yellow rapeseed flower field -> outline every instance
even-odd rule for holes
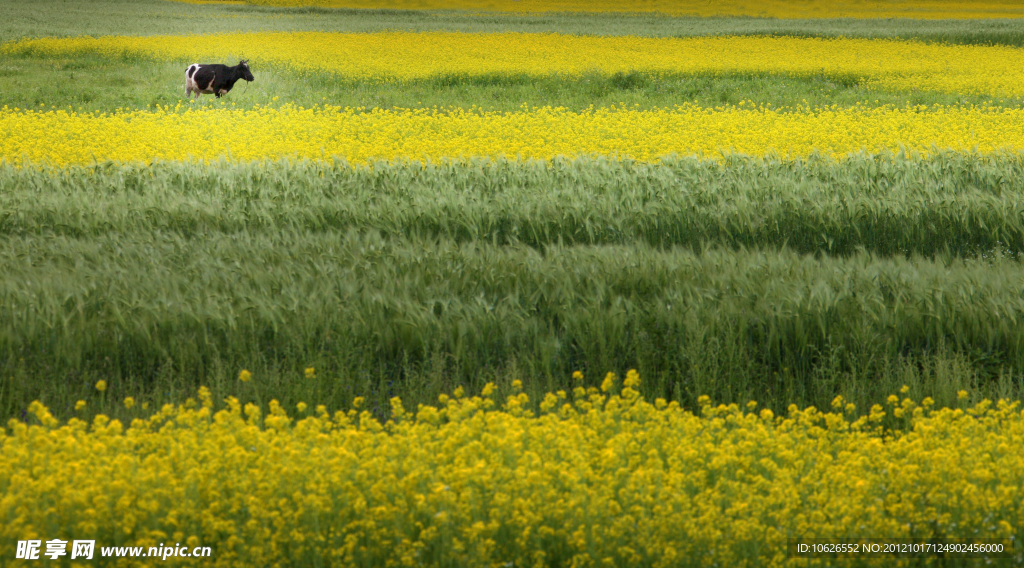
[[[786,111],[741,106],[711,109],[688,105],[663,110],[595,109],[579,112],[547,107],[506,113],[459,109],[369,110],[329,107],[308,109],[295,107],[242,109],[227,107],[179,108],[100,114],[80,114],[65,110],[0,110],[0,159],[16,164],[89,164],[102,161],[149,162],[156,160],[185,160],[342,159],[356,164],[381,159],[443,160],[448,158],[499,157],[545,159],[561,156],[611,155],[652,162],[668,155],[701,155],[712,157],[726,154],[806,156],[814,152],[840,158],[852,152],[909,150],[926,154],[934,148],[986,152],[1024,150],[1024,109],[936,107],[827,108]]]
[[[299,70],[329,72],[359,80],[417,79],[441,75],[519,74],[536,75],[562,74],[571,76],[591,72],[704,73],[779,74],[793,76],[836,76],[871,87],[896,90],[914,89],[996,96],[1024,96],[1024,49],[1002,46],[944,45],[898,40],[832,38],[745,37],[666,38],[578,36],[559,34],[505,33],[388,33],[267,32],[218,34],[205,36],[89,37],[27,39],[0,45],[0,54],[29,51],[51,55],[81,52],[93,52],[113,55],[134,54],[181,61],[183,67],[192,62],[250,58],[255,71],[262,65],[280,65]]]
[[[336,566],[683,566],[792,566],[786,557],[787,538],[902,538],[965,537],[1008,540],[1020,532],[1024,511],[1024,413],[1017,404],[983,402],[971,408],[932,410],[930,400],[892,399],[855,420],[852,406],[837,398],[829,412],[791,407],[781,416],[755,407],[713,406],[705,398],[697,415],[661,400],[648,404],[638,394],[639,377],[631,370],[620,388],[612,375],[598,387],[548,394],[534,416],[524,394],[513,394],[501,405],[488,396],[466,398],[460,393],[410,413],[394,398],[391,419],[384,425],[359,409],[330,415],[322,405],[298,421],[273,400],[267,410],[229,398],[224,409],[216,412],[210,393],[125,424],[102,416],[60,424],[39,402],[32,405],[30,424],[13,419],[0,434],[0,484],[11,498],[0,500],[0,552],[13,559],[12,544],[19,539],[94,538],[100,546],[211,546],[210,558],[174,558],[177,566]],[[898,566],[917,561],[877,558],[873,565]]]
[[[679,16],[747,16],[777,18],[892,18],[947,19],[1008,18],[1024,17],[1024,9],[1019,2],[1007,0],[802,0],[636,0],[629,2],[603,0],[404,0],[244,0],[247,4],[289,7],[305,6],[331,8],[393,9],[410,10],[458,10],[524,12],[566,11],[571,12],[651,12]],[[181,0],[196,3],[207,3],[206,0]]]

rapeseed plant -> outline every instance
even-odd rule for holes
[[[392,81],[485,75],[555,75],[574,76],[596,72],[603,73],[784,75],[798,77],[826,77],[871,88],[902,91],[919,90],[998,96],[1024,96],[1024,69],[1018,64],[1023,49],[1004,46],[954,45],[887,39],[771,37],[758,36],[663,38],[523,33],[384,32],[370,33],[298,32],[262,32],[186,36],[27,38],[0,45],[0,53],[31,53],[52,56],[80,53],[97,53],[116,57],[141,56],[190,62],[222,58],[250,58],[257,77],[259,66],[279,66],[300,71],[328,72],[351,80]]]
[[[80,114],[65,110],[33,111],[4,108],[0,113],[0,159],[13,164],[48,164],[58,166],[103,162],[148,163],[157,160],[214,161],[218,160],[247,161],[270,159],[335,159],[357,164],[393,159],[425,161],[507,156],[531,159],[601,155],[653,162],[670,155],[777,155],[795,159],[815,154],[838,158],[861,152],[915,152],[925,156],[937,150],[973,151],[981,154],[1024,149],[1024,110],[994,107],[824,107],[785,112],[766,107],[750,108],[727,106],[712,109],[686,104],[674,108],[644,111],[613,107],[574,112],[560,108],[536,108],[507,113],[460,109],[370,110],[327,106],[307,109],[295,107],[242,109],[222,108],[137,110],[117,113]],[[195,137],[194,132],[213,129],[221,133],[215,137]]]
[[[969,537],[1009,541],[1019,532],[1024,516],[1024,459],[1016,449],[1024,442],[1024,415],[1018,403],[984,401],[972,407],[937,409],[904,396],[857,419],[839,398],[828,412],[793,406],[780,415],[755,406],[713,405],[706,396],[690,411],[660,399],[651,404],[638,395],[640,375],[630,370],[619,389],[587,386],[546,396],[539,413],[529,410],[526,394],[513,392],[502,402],[493,399],[493,384],[484,396],[458,394],[410,411],[393,399],[391,418],[383,423],[356,407],[330,415],[324,407],[301,419],[291,418],[275,400],[266,411],[229,397],[218,411],[208,390],[182,404],[132,418],[130,425],[98,415],[89,424],[75,417],[61,425],[42,404],[32,404],[30,421],[11,420],[0,436],[0,515],[9,520],[0,527],[5,542],[28,538],[96,538],[99,544],[146,547],[169,541],[213,547],[201,565],[467,565],[600,564],[637,566],[718,565],[786,565],[786,538],[936,538]],[[181,565],[199,565],[200,560],[178,559]],[[868,562],[893,566],[888,558]]]

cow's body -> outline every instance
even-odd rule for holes
[[[230,91],[238,80],[243,79],[250,81],[254,80],[247,62],[243,60],[238,65],[231,67],[220,64],[201,64],[195,63],[189,66],[186,71],[186,96],[190,97],[194,93],[197,100],[201,94],[214,94],[218,98]]]

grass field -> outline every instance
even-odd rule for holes
[[[438,12],[427,1],[368,5],[324,1],[193,3],[158,0],[7,1],[0,4],[0,400],[0,536],[0,558],[14,558],[18,540],[97,538],[98,566],[162,565],[152,557],[212,546],[213,558],[174,558],[180,565],[265,566],[835,566],[1024,564],[1020,549],[1001,557],[788,559],[787,538],[989,539],[1010,545],[1024,524],[1019,455],[1024,375],[1024,25],[1002,2],[719,3],[646,3],[625,14],[605,2],[582,14],[570,2],[471,3]],[[183,71],[192,61],[233,63],[245,57],[256,75],[221,99],[185,100]],[[138,547],[140,558],[113,558],[98,547]]]
[[[590,159],[559,162],[454,162],[429,166],[382,163],[360,168],[312,163],[180,164],[3,170],[0,267],[13,277],[3,291],[7,415],[40,397],[66,410],[100,378],[141,400],[160,392],[189,392],[200,384],[225,385],[242,366],[257,370],[268,396],[289,400],[308,395],[307,383],[294,390],[289,379],[310,364],[322,370],[318,388],[335,404],[359,394],[385,409],[390,395],[424,403],[459,384],[476,387],[505,373],[521,373],[535,398],[578,369],[641,367],[654,394],[692,402],[705,393],[741,401],[759,392],[762,405],[825,404],[838,393],[866,408],[906,381],[944,404],[962,387],[984,396],[1016,396],[1022,364],[1019,323],[1024,239],[1018,155],[984,157],[950,153],[926,159],[897,156],[799,162],[745,158],[722,162],[685,159],[653,165]],[[928,365],[960,369],[945,377]],[[792,253],[829,255],[801,260]]]
[[[879,260],[954,266],[984,282],[995,269],[1013,284],[1024,242],[1018,184],[1021,103],[1011,20],[831,20],[779,20],[556,13],[527,14],[303,9],[139,1],[104,19],[119,5],[98,1],[46,20],[46,31],[32,31],[28,4],[9,3],[3,82],[3,229],[7,270],[44,286],[8,288],[4,404],[10,416],[38,397],[68,408],[75,393],[61,376],[130,384],[137,399],[191,391],[211,376],[222,382],[257,358],[272,377],[291,375],[322,359],[332,373],[362,377],[362,387],[340,380],[384,409],[391,394],[426,403],[443,390],[514,369],[546,377],[525,387],[536,398],[576,368],[638,368],[665,397],[692,401],[702,394],[668,345],[700,345],[651,329],[682,324],[632,322],[629,332],[570,331],[576,309],[611,323],[624,296],[569,284],[559,312],[512,302],[526,342],[465,347],[457,338],[478,316],[450,314],[453,337],[417,322],[391,343],[371,333],[341,349],[311,338],[338,335],[335,319],[258,317],[241,305],[273,305],[283,288],[301,297],[301,281],[225,289],[226,301],[187,317],[175,299],[197,275],[159,292],[154,282],[207,265],[215,282],[227,277],[214,268],[230,260],[262,258],[261,248],[213,251],[215,242],[264,242],[294,279],[304,272],[288,252],[377,236],[400,251],[447,249],[458,255],[516,255],[568,246],[560,254],[632,255],[675,264],[679,254],[767,254],[766,262],[792,263],[790,251],[837,259],[840,273]],[[715,339],[724,345],[742,343],[769,356],[745,357],[741,393],[786,367],[805,386],[817,372],[831,376],[825,388],[772,390],[773,404],[824,404],[838,393],[862,403],[884,399],[890,386],[855,387],[863,372],[894,373],[908,360],[964,366],[956,385],[974,384],[979,397],[1019,390],[1021,368],[1015,345],[1017,307],[1008,302],[1009,327],[972,324],[975,340],[933,326],[916,340],[885,330],[876,353],[833,359],[823,353],[866,345],[858,333],[823,330],[815,341],[735,330],[774,326],[758,314]],[[240,85],[223,101],[184,102],[180,69],[204,55],[252,58],[256,82]],[[426,277],[413,277],[406,292],[393,292],[403,314],[430,313],[446,302],[469,306],[476,291],[439,287],[431,300],[414,291]],[[207,320],[250,323],[233,339],[233,322],[199,347],[186,349],[173,338],[209,332]],[[388,329],[391,314],[361,300],[348,307],[373,330]],[[521,294],[536,299],[550,285],[537,282],[489,291],[490,304]],[[364,286],[335,259],[316,269],[341,274],[336,290]],[[83,343],[100,320],[117,322],[110,342]],[[257,348],[268,324],[282,349],[275,356]],[[201,41],[184,25],[200,13],[210,16]],[[275,378],[266,396],[296,397]],[[690,294],[678,280],[656,295]],[[82,266],[91,253],[98,273],[85,279]],[[964,316],[933,316],[956,328]],[[149,289],[146,302],[121,295]],[[26,388],[20,376],[48,375]],[[103,239],[128,260],[107,256]],[[430,376],[428,390],[408,378]],[[91,31],[121,35],[83,39]],[[48,312],[43,328],[33,313]],[[736,358],[723,346],[721,360]]]

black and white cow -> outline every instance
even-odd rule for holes
[[[218,98],[230,91],[240,78],[251,82],[254,78],[245,59],[237,65],[232,67],[220,64],[199,64],[195,63],[189,66],[186,71],[186,96],[190,98],[193,91],[197,100],[202,93],[213,94]]]

